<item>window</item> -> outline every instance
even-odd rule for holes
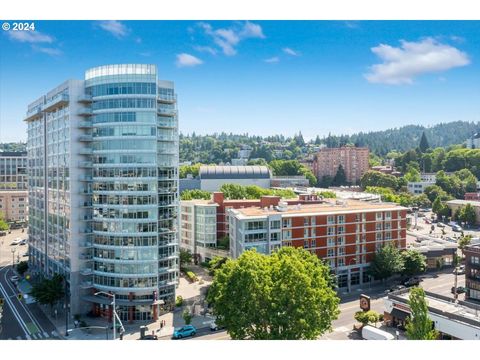
[[[338,224],[342,224],[345,223],[345,216],[343,215],[339,215],[337,218],[337,222]]]
[[[311,239],[310,243],[312,248],[316,247],[316,241],[313,239]]]
[[[335,238],[329,237],[327,240],[327,246],[335,246]]]
[[[382,239],[382,233],[376,233],[376,241],[381,241]]]
[[[343,226],[339,226],[337,232],[339,234],[344,234],[345,232],[345,227]]]
[[[382,230],[382,223],[376,223],[376,231]]]
[[[471,264],[480,264],[480,257],[474,256],[472,256],[470,260]]]
[[[382,220],[382,213],[381,212],[377,212],[376,215],[376,219],[377,221]]]
[[[271,233],[270,236],[270,241],[279,241],[279,233]]]
[[[327,224],[332,225],[330,224],[335,224],[335,220],[333,215],[332,217],[331,215],[327,217]]]
[[[344,247],[340,247],[339,249],[338,247],[338,256],[344,256],[345,254],[345,249]]]
[[[280,229],[280,220],[275,220],[270,222],[270,228],[273,229]]]
[[[391,212],[389,211],[387,212],[385,212],[385,219],[387,220],[391,220],[392,216]]]
[[[306,217],[304,219],[304,226],[308,226],[309,224],[309,219],[310,218]]]
[[[289,219],[283,219],[283,227],[285,228],[287,227],[291,227],[291,218],[287,218]]]
[[[292,234],[291,230],[284,230],[283,233],[283,239],[291,239],[292,235]]]
[[[334,257],[335,255],[335,251],[332,247],[331,249],[327,249],[327,257]]]
[[[316,236],[316,228],[312,228],[311,231],[311,236],[314,237]]]
[[[345,238],[344,236],[340,236],[338,237],[337,238],[337,245],[344,245],[345,243]]]
[[[311,223],[311,225],[315,225],[316,223],[316,218],[315,217],[311,217],[311,221],[310,219]]]
[[[391,228],[391,223],[390,222],[386,222],[384,226],[385,230],[390,230]]]
[[[328,227],[327,231],[327,235],[335,235],[335,227]]]
[[[308,228],[304,228],[304,237],[308,237],[309,235],[309,229]]]
[[[304,248],[308,248],[309,246],[309,241],[308,240],[304,240]]]
[[[391,232],[386,232],[385,235],[385,240],[391,240],[392,236],[391,237]]]
[[[345,266],[345,259],[343,258],[339,258],[338,261],[338,266],[340,267]]]

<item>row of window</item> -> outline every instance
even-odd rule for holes
[[[120,125],[116,126],[98,127],[93,129],[92,136],[95,137],[122,136],[156,136],[156,127],[152,126],[132,125]]]
[[[157,246],[157,236],[147,236],[143,237],[135,236],[117,236],[97,235],[97,233],[94,237],[94,243],[99,245],[110,246]]]
[[[95,101],[92,105],[93,110],[111,109],[118,108],[156,108],[156,99],[129,98],[124,98],[120,99],[111,99]]]
[[[93,143],[92,148],[94,151],[115,150],[147,150],[156,151],[156,140],[122,140],[104,140]],[[104,161],[108,161],[108,156],[97,156],[98,163],[102,163]],[[133,155],[124,155],[120,157],[122,162],[127,162],[124,160]],[[150,154],[146,156],[151,156]]]
[[[92,117],[92,123],[94,124],[114,122],[137,122],[148,123],[155,124],[157,117],[154,111],[139,111],[135,112],[131,111],[129,112],[114,112],[95,114]]]
[[[157,204],[157,197],[152,195],[143,195],[145,196],[137,195],[105,195],[99,194],[101,195],[93,194],[92,199],[94,204],[103,205],[101,204],[108,205],[142,205]]]
[[[94,97],[99,96],[113,95],[124,94],[147,94],[156,95],[156,83],[134,82],[125,82],[123,83],[111,83],[91,86],[86,88],[85,93]]]

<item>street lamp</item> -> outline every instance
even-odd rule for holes
[[[350,268],[352,261],[356,262],[356,257],[354,257],[349,260],[347,264],[348,268],[348,293],[352,292],[351,291],[351,268]]]
[[[113,306],[113,340],[117,339],[116,338],[116,319],[118,319],[122,329],[122,333],[124,330],[124,328],[122,323],[116,311],[116,301],[115,294],[104,292],[106,291],[99,291],[94,294],[95,296],[101,294],[107,295],[108,296],[112,298],[113,300],[111,305]]]
[[[12,254],[12,268],[14,268],[14,263],[16,248],[12,248],[11,250]]]

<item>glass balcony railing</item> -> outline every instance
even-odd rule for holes
[[[175,128],[177,124],[176,120],[169,118],[171,119],[162,119],[157,121],[157,126],[164,128]]]
[[[157,113],[166,116],[175,116],[177,112],[175,109],[173,109],[159,108],[161,107],[157,108]]]
[[[77,115],[80,116],[91,116],[92,114],[92,109],[88,107],[82,107],[77,111]]]
[[[157,97],[157,101],[161,103],[175,103],[176,101],[176,95],[171,96],[165,95],[160,95]]]
[[[42,108],[40,107],[38,107],[28,112],[26,118],[23,120],[28,121],[38,117],[42,115]]]
[[[92,167],[92,162],[90,161],[82,161],[78,163],[79,167],[86,168]]]
[[[78,123],[78,127],[80,128],[84,128],[88,129],[92,127],[92,123],[89,121],[82,121]]]
[[[93,140],[93,139],[92,135],[82,135],[78,137],[79,141],[85,142],[89,142]]]
[[[47,111],[48,112],[65,105],[69,103],[69,98],[68,94],[58,94],[46,102],[43,107],[43,111]]]
[[[78,102],[83,103],[88,103],[92,102],[92,96],[87,94],[83,94],[81,95],[77,98],[77,100]]]

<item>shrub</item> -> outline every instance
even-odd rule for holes
[[[193,282],[197,281],[198,279],[196,275],[196,274],[191,271],[188,271],[185,273],[188,279]]]
[[[182,314],[182,316],[184,320],[186,325],[189,325],[191,322],[192,316],[189,310],[187,309],[186,308]]]
[[[175,302],[176,307],[181,307],[183,304],[183,297],[181,296],[177,296],[176,299],[176,304]]]

